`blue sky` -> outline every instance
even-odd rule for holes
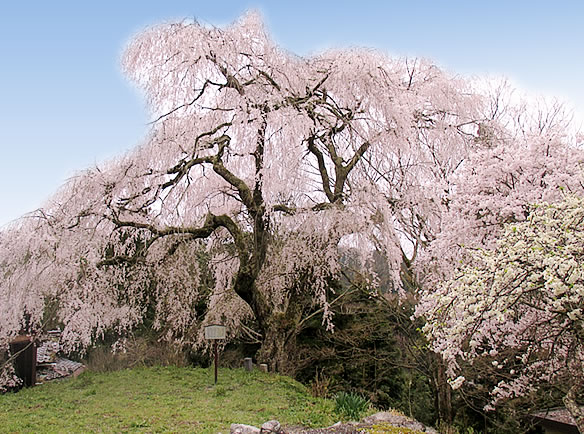
[[[583,116],[583,67],[584,61],[583,0],[544,1],[532,0],[451,1],[429,0],[410,1],[380,0],[212,1],[58,1],[20,1],[0,3],[0,226],[40,206],[66,179],[77,171],[100,162],[135,146],[147,130],[148,121],[141,97],[120,73],[118,63],[122,49],[131,36],[147,25],[170,19],[189,17],[217,25],[229,23],[247,9],[254,8],[262,12],[273,37],[279,44],[302,56],[333,46],[366,46],[383,50],[391,54],[428,57],[452,72],[477,75],[492,74],[507,76],[516,84],[528,90],[563,97],[575,107],[579,117]]]

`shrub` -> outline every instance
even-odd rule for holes
[[[187,366],[187,360],[185,352],[171,343],[163,341],[157,340],[155,336],[144,335],[130,338],[123,340],[123,345],[118,345],[115,352],[111,345],[104,344],[96,347],[89,350],[87,355],[83,361],[89,370],[97,372],[107,372],[136,367],[161,366]]]
[[[360,395],[353,393],[340,392],[336,396],[335,400],[336,404],[335,408],[335,412],[350,420],[358,421],[361,417],[362,414],[366,412],[370,405],[370,401]]]
[[[311,396],[319,398],[326,398],[329,394],[331,379],[324,375],[322,370],[320,374],[317,370],[314,379],[310,382],[311,390]]]

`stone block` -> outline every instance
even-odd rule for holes
[[[277,434],[281,433],[281,427],[280,423],[276,420],[272,420],[265,422],[261,427],[261,431],[259,432],[268,434],[269,433]]]
[[[261,432],[260,429],[254,426],[247,425],[243,424],[237,424],[235,423],[230,426],[230,434],[258,434]]]

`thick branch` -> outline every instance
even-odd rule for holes
[[[323,187],[326,195],[330,202],[334,202],[334,196],[331,191],[330,184],[330,179],[325,165],[324,158],[322,152],[316,147],[313,136],[308,139],[308,149],[317,159],[319,170],[322,180]]]
[[[334,208],[336,206],[328,202],[321,202],[323,203],[318,203],[309,208],[303,208],[291,207],[287,205],[281,204],[276,204],[271,208],[275,211],[282,212],[289,215],[293,215],[297,213],[307,212],[312,211],[321,211]]]
[[[224,166],[222,161],[219,157],[215,157],[213,163],[213,170],[232,186],[237,189],[238,192],[243,204],[247,207],[251,214],[255,214],[256,210],[254,203],[253,196],[249,188],[245,182],[236,176]]]
[[[348,174],[362,157],[369,148],[370,147],[370,143],[368,142],[364,142],[358,149],[350,161],[345,167],[345,168]]]
[[[333,197],[334,198],[333,202],[339,201],[342,199],[343,191],[347,177],[351,171],[367,150],[370,146],[369,142],[364,142],[356,152],[348,164],[344,166],[340,159],[334,160],[336,176]]]
[[[167,171],[168,174],[177,174],[174,178],[161,185],[161,189],[165,189],[178,183],[188,172],[195,165],[206,163],[213,164],[213,156],[204,156],[206,157],[193,158],[188,161],[184,159]],[[231,123],[227,122],[221,124],[209,131],[199,134],[195,140],[193,155],[194,156],[199,149],[199,142],[202,138],[214,135],[221,129],[231,126]],[[223,134],[219,137],[215,138],[207,143],[206,148],[210,149],[217,145],[219,149],[218,153],[222,153],[224,149],[229,143],[231,139],[227,134]]]
[[[207,54],[206,58],[215,64],[226,79],[226,83],[221,86],[223,87],[232,88],[238,91],[239,95],[244,95],[244,89],[242,85],[237,78],[228,72],[227,68],[219,63],[215,54],[213,52],[208,55]]]
[[[164,237],[172,235],[188,235],[190,239],[201,239],[209,237],[217,228],[222,227],[228,230],[233,239],[241,259],[245,259],[242,256],[246,250],[245,240],[242,232],[235,222],[228,215],[218,215],[208,214],[202,227],[184,227],[168,226],[164,228],[158,228],[154,225],[132,221],[123,221],[114,216],[111,221],[119,228],[125,227],[127,228],[144,229],[150,232],[153,236],[146,243],[144,248],[138,250],[134,256],[118,255],[99,261],[98,266],[114,265],[122,263],[135,263],[139,258],[144,256],[152,244],[157,240]]]
[[[264,164],[264,157],[265,135],[267,124],[266,118],[263,116],[262,122],[257,132],[257,142],[255,151],[253,155],[255,160],[255,183],[253,195],[254,203],[258,208],[262,206],[263,201],[262,194],[262,171]]]
[[[231,139],[226,133],[208,142],[211,147],[218,145],[218,151],[216,155],[200,157],[182,161],[167,171],[170,174],[177,174],[174,178],[161,185],[162,189],[175,185],[186,175],[193,166],[203,164],[211,164],[214,171],[238,191],[241,201],[248,209],[253,214],[257,212],[253,196],[247,184],[224,166],[222,159],[223,153],[230,143]],[[230,124],[222,124],[210,132],[204,133],[197,138],[197,140],[204,136],[212,134],[222,128]]]
[[[281,89],[279,85],[276,82],[269,74],[262,70],[258,69],[259,74],[267,79],[268,81],[276,90],[280,91]]]

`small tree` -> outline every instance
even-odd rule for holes
[[[459,269],[465,265],[474,263],[471,253],[478,249],[494,249],[506,224],[525,221],[532,210],[531,204],[539,202],[559,202],[565,194],[583,195],[583,166],[582,135],[572,133],[571,118],[561,105],[554,101],[539,100],[532,104],[511,101],[512,91],[506,83],[495,83],[488,91],[483,109],[485,122],[480,125],[476,139],[478,146],[448,178],[449,189],[442,198],[439,221],[426,248],[420,252],[414,266],[416,282],[424,292],[415,313],[423,316],[436,308],[436,299],[428,296],[446,281],[453,279]],[[447,386],[444,365],[437,359],[437,383],[439,402],[443,404],[442,419],[450,422],[451,408],[451,388]]]
[[[428,322],[423,329],[432,341],[434,350],[441,353],[447,362],[454,389],[466,380],[461,376],[457,377],[461,363],[473,363],[473,359],[490,357],[500,381],[492,391],[492,403],[522,395],[545,383],[552,383],[567,394],[566,405],[582,428],[584,414],[575,402],[575,393],[583,388],[583,199],[567,195],[561,203],[534,205],[525,222],[506,224],[494,249],[466,249],[471,260],[459,268],[451,279],[439,285],[435,291],[426,293],[421,303],[430,308],[423,313]]]

